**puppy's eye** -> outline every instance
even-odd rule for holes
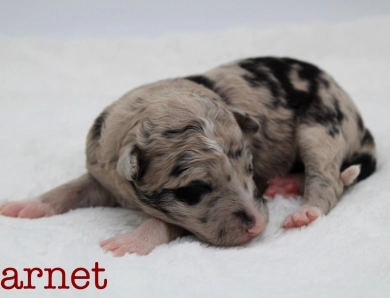
[[[211,192],[211,188],[208,184],[201,181],[195,181],[190,184],[190,185],[173,190],[173,193],[178,200],[185,203],[189,205],[194,205],[199,203],[203,195],[204,195]]]

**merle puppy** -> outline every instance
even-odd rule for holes
[[[283,227],[288,228],[303,226],[328,213],[338,202],[346,186],[366,178],[374,172],[376,165],[375,143],[351,99],[328,74],[311,64],[288,58],[263,57],[241,60],[215,68],[201,75],[165,80],[140,87],[126,94],[103,111],[92,126],[87,139],[87,173],[32,200],[7,203],[0,207],[1,214],[14,217],[35,218],[63,213],[78,207],[120,205],[127,208],[141,209],[152,217],[133,232],[103,241],[100,246],[118,256],[128,253],[148,254],[157,245],[168,242],[189,231],[205,242],[220,246],[231,246],[243,244],[263,231],[268,220],[268,213],[263,194],[273,196],[278,193],[286,196],[303,193],[303,206],[284,220]]]

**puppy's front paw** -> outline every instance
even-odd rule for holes
[[[9,202],[4,204],[0,206],[0,214],[6,216],[12,217],[27,218],[33,219],[34,218],[38,218],[51,216],[56,214],[53,208],[49,205],[38,200],[28,200],[24,201]]]
[[[291,228],[305,226],[309,224],[315,220],[319,217],[323,215],[323,213],[318,207],[310,206],[302,206],[299,210],[292,214],[287,217],[282,226],[284,228]]]
[[[127,253],[135,253],[139,255],[146,255],[150,253],[155,247],[153,244],[137,236],[132,233],[116,236],[101,242],[100,245],[105,251],[112,251],[115,257],[119,257],[123,256]]]
[[[147,255],[157,246],[161,244],[166,243],[177,237],[182,233],[182,229],[168,224],[156,218],[153,218],[148,220],[132,232],[114,237],[101,242],[100,245],[105,251],[112,251],[116,257],[121,256],[127,253],[135,253],[139,255]]]

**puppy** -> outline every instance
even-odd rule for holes
[[[101,247],[119,257],[127,253],[147,254],[155,247],[189,232],[208,243],[219,246],[234,246],[243,244],[263,231],[268,221],[268,209],[262,194],[272,197],[279,193],[286,196],[303,194],[303,205],[286,219],[282,227],[289,228],[303,226],[328,213],[337,203],[346,187],[369,176],[376,170],[376,156],[374,140],[351,99],[328,74],[311,64],[288,58],[261,57],[241,60],[215,68],[201,75],[166,80],[136,88],[106,108],[95,121],[87,137],[87,173],[32,200],[6,203],[0,208],[1,214],[12,217],[35,218],[63,213],[75,208],[94,206],[120,206],[141,210],[153,217],[131,233],[120,235],[102,242]]]

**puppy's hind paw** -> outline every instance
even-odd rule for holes
[[[2,215],[10,217],[29,218],[31,219],[51,216],[56,214],[52,207],[45,203],[38,200],[27,200],[25,201],[21,201],[9,202],[4,204],[0,206],[0,215]]]
[[[302,206],[299,210],[292,214],[288,216],[287,217],[282,226],[284,228],[292,228],[304,226],[308,225],[319,217],[323,215],[323,213],[318,207],[310,206]]]

